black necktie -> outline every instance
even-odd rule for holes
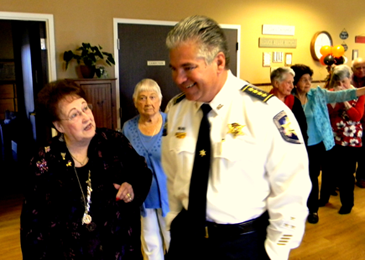
[[[198,230],[194,230],[200,235],[205,235],[206,208],[207,202],[206,198],[208,185],[209,172],[211,157],[210,125],[207,114],[212,110],[209,104],[203,104],[201,108],[203,112],[203,117],[200,125],[196,148],[192,173],[190,185],[189,196],[189,202],[188,211],[191,218],[191,224]]]

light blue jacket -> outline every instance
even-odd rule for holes
[[[161,160],[161,140],[163,128],[161,127],[157,140],[149,151],[145,148],[142,142],[140,137],[141,133],[138,127],[138,123],[140,116],[138,115],[133,118],[125,122],[122,131],[138,154],[144,157],[150,170],[151,170],[153,174],[153,178],[152,185],[157,185],[158,190],[159,194],[151,194],[151,190],[148,196],[152,196],[152,198],[160,197],[160,201],[162,212],[164,218],[169,211],[168,200],[167,183],[167,179],[162,167]],[[141,214],[144,218],[146,215],[145,210],[145,203],[142,204]],[[166,114],[161,112],[163,122],[162,127],[166,121]]]
[[[331,149],[335,144],[331,125],[328,112],[327,104],[348,101],[352,100],[357,98],[356,89],[351,89],[339,91],[329,91],[318,86],[317,88],[313,88],[307,93],[308,102],[307,106],[310,106],[310,109],[313,111],[315,124],[323,141],[325,147],[327,151]]]

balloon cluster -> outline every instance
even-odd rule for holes
[[[320,61],[321,64],[325,66],[327,65],[331,66],[332,64],[339,65],[344,63],[345,59],[343,56],[345,51],[344,47],[342,45],[330,46],[326,45],[321,47],[320,52],[322,55],[319,61]]]

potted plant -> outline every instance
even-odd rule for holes
[[[78,64],[80,65],[80,71],[84,78],[91,78],[94,76],[96,68],[95,67],[97,60],[104,60],[109,66],[115,65],[115,61],[113,55],[110,53],[102,51],[102,46],[91,46],[90,43],[82,43],[82,46],[76,49],[77,54],[70,50],[64,52],[63,58],[66,63],[66,69],[68,68],[68,64],[72,59],[76,59]]]

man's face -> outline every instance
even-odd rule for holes
[[[224,62],[222,59],[222,53],[219,52],[211,64],[206,64],[205,59],[197,56],[198,50],[197,44],[193,41],[184,43],[175,48],[170,50],[170,67],[172,71],[172,77],[174,81],[183,93],[185,93],[187,99],[193,101],[209,102],[212,100],[222,87],[218,80],[218,76],[222,67],[222,61],[224,66]]]
[[[353,71],[354,75],[358,78],[365,78],[365,60],[361,60],[360,62],[355,62],[353,67]]]

